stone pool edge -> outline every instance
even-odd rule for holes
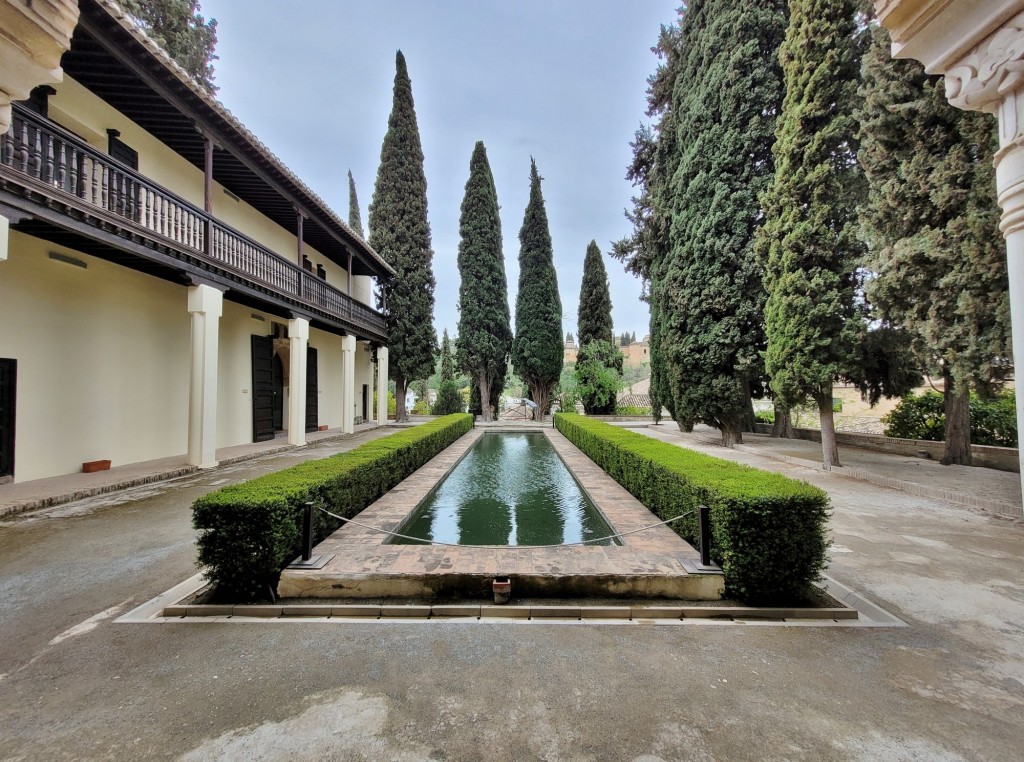
[[[699,572],[693,564],[700,559],[697,551],[665,525],[625,538],[622,546],[535,548],[531,547],[386,545],[387,535],[348,523],[317,546],[315,553],[334,556],[321,570],[284,570],[277,591],[282,598],[310,598],[351,599],[385,597],[442,597],[460,595],[489,597],[489,583],[497,575],[512,577],[514,596],[586,596],[720,600],[725,584],[720,571]],[[658,519],[559,432],[540,426],[528,430],[544,433],[575,478],[617,533],[657,523]],[[456,464],[484,433],[500,428],[473,429],[361,513],[359,522],[393,531],[402,524],[419,503]]]

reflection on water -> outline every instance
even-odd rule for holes
[[[401,531],[405,534],[426,540],[469,545],[545,545],[577,542],[610,534],[611,530],[581,489],[544,435],[540,433],[492,433],[484,434],[452,472],[417,509],[413,517]],[[408,544],[414,541],[396,538],[394,542]],[[615,544],[606,540],[595,544]]]

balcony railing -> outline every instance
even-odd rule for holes
[[[100,152],[66,130],[20,106],[14,105],[11,128],[0,138],[0,167],[29,177],[57,197],[68,195],[88,206],[115,215],[125,227],[242,276],[268,290],[313,307],[345,322],[368,329],[376,335],[387,335],[382,315],[287,260],[123,164]]]

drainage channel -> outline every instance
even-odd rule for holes
[[[203,574],[198,574],[114,620],[118,623],[179,624],[229,623],[233,624],[324,623],[346,624],[359,623],[493,623],[597,625],[714,625],[873,628],[907,627],[906,623],[842,584],[826,577],[820,586],[842,606],[827,608],[778,608],[727,606],[661,606],[653,604],[594,605],[376,604],[313,604],[248,605],[186,604],[181,603],[206,585]]]

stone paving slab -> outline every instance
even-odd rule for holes
[[[688,573],[683,562],[699,561],[699,553],[665,524],[625,537],[621,546],[562,546],[548,547],[405,545],[387,544],[388,536],[367,527],[397,531],[423,498],[461,459],[484,432],[482,427],[472,430],[356,517],[366,527],[348,523],[317,546],[314,553],[334,556],[322,570],[284,570],[278,589],[280,597],[366,598],[384,596],[412,597],[463,593],[488,597],[494,576],[511,576],[515,595],[600,595],[718,600],[725,586],[721,574]],[[532,429],[544,433],[616,533],[657,525],[659,519],[558,432],[549,427]]]

